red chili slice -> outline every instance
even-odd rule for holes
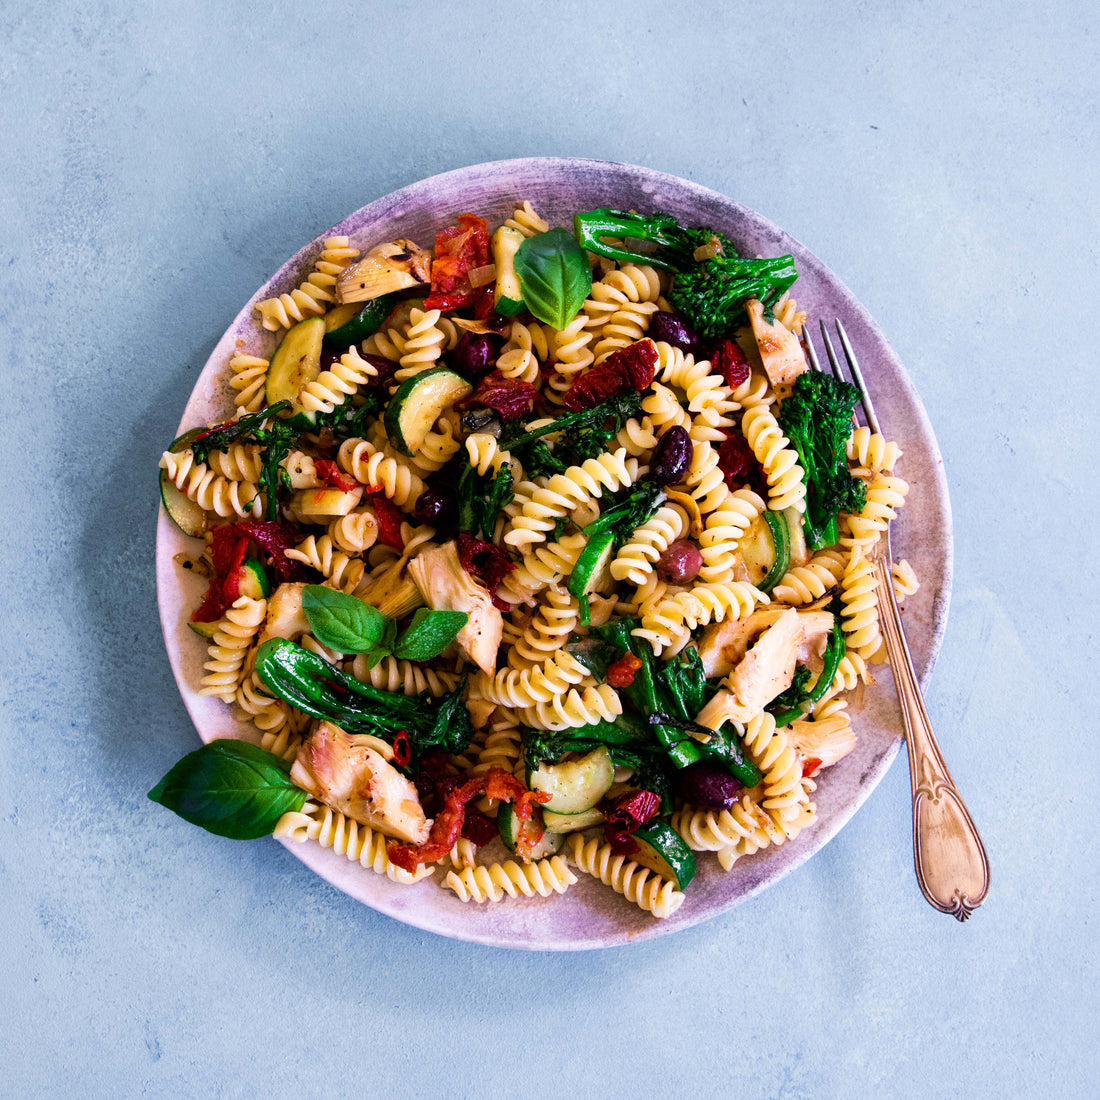
[[[395,735],[393,743],[393,762],[399,767],[405,767],[410,763],[412,756],[411,744],[407,731],[402,729]]]

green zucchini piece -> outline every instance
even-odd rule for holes
[[[349,303],[338,306],[324,317],[326,328],[324,344],[334,349],[345,350],[353,344],[359,344],[377,331],[390,313],[397,298],[396,294],[386,294],[363,303]]]
[[[255,600],[268,598],[271,592],[271,585],[265,567],[258,559],[250,558],[243,563],[239,586],[240,595]]]
[[[576,562],[567,582],[567,590],[578,600],[581,625],[588,625],[590,619],[588,595],[600,588],[609,576],[610,563],[614,555],[614,533],[609,532],[591,536]]]
[[[472,385],[459,374],[448,367],[440,366],[428,370],[406,380],[391,398],[384,415],[384,425],[393,444],[403,455],[412,456],[419,450],[432,427],[442,412],[472,392]]]
[[[304,410],[298,400],[301,390],[318,377],[325,332],[324,318],[314,317],[301,321],[290,328],[272,356],[266,377],[266,402],[269,406],[280,401],[289,401],[291,406],[284,415],[306,425],[313,423],[314,415]]]
[[[184,534],[194,537],[202,537],[206,532],[208,521],[206,512],[196,503],[192,501],[179,490],[168,475],[167,470],[161,470],[159,479],[161,495],[166,512],[176,525]]]
[[[606,819],[602,811],[597,808],[593,808],[576,814],[563,814],[543,809],[543,819],[546,829],[554,833],[563,834],[582,830],[601,823]]]
[[[491,244],[492,254],[496,269],[496,280],[494,294],[494,310],[502,316],[513,316],[521,312],[525,307],[519,278],[515,271],[514,262],[516,253],[526,238],[520,230],[501,225],[493,234]]]
[[[519,854],[528,860],[539,860],[556,854],[561,849],[565,838],[559,833],[552,832],[547,829],[537,807],[531,819],[527,821],[521,820],[515,812],[511,804],[501,802],[497,817],[498,828],[501,839],[509,851]]]
[[[773,563],[770,570],[757,585],[762,592],[769,593],[788,571],[790,560],[789,528],[783,516],[769,509],[763,515],[773,546]]]
[[[614,783],[614,766],[607,748],[603,745],[577,759],[551,764],[544,762],[536,769],[528,769],[526,779],[527,788],[551,794],[551,799],[542,807],[558,814],[577,814],[595,807]]]
[[[218,621],[208,622],[199,622],[189,621],[188,625],[192,631],[207,641],[211,640],[219,625]]]
[[[781,513],[787,525],[789,544],[789,566],[803,565],[808,561],[810,556],[805,535],[802,513],[793,507],[785,510]]]
[[[675,830],[665,821],[658,819],[646,824],[630,835],[637,844],[639,849],[629,858],[675,884],[682,892],[696,874],[696,860],[691,850]]]

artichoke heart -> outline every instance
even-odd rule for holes
[[[430,279],[431,256],[413,242],[403,238],[381,244],[370,250],[361,260],[345,269],[337,281],[336,294],[339,303],[361,302],[377,298],[382,295],[428,283]]]

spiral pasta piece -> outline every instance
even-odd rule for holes
[[[734,411],[740,407],[731,397],[731,392],[721,375],[712,373],[710,361],[706,360],[696,361],[693,355],[663,341],[659,341],[655,344],[658,354],[657,377],[662,384],[683,390],[687,399],[689,412],[696,413],[713,407],[722,413]]]
[[[587,540],[583,534],[565,535],[559,541],[536,547],[524,555],[522,561],[504,579],[497,591],[498,597],[511,605],[531,602],[535,594],[547,586],[558,583],[570,574],[586,544]]]
[[[519,230],[526,238],[541,233],[547,232],[550,224],[539,216],[529,201],[525,200],[522,205],[514,209],[512,217],[505,221],[505,226]]]
[[[344,441],[339,448],[337,459],[340,468],[368,487],[381,487],[384,495],[399,507],[411,512],[425,488],[423,480],[414,472],[395,458],[378,450],[370,443],[361,439],[351,438]]]
[[[628,303],[610,315],[596,334],[593,350],[595,364],[598,365],[614,352],[625,348],[643,338],[648,329],[651,316],[658,308],[655,302],[639,302]]]
[[[372,355],[377,355],[398,363],[406,351],[406,341],[404,336],[399,330],[392,328],[384,330],[380,328],[363,342],[362,349],[365,354]]]
[[[797,452],[790,447],[775,418],[766,406],[758,405],[747,409],[742,419],[742,431],[749,446],[764,470],[769,488],[769,509],[780,511],[793,507],[800,512],[805,512],[806,485],[804,472],[799,464]]]
[[[330,520],[328,527],[328,535],[339,549],[348,555],[361,555],[374,545],[378,536],[378,522],[372,510],[362,506],[345,515]]]
[[[626,450],[620,447],[615,453],[605,453],[568,468],[564,473],[553,475],[545,487],[537,488],[523,508],[522,513],[514,518],[504,537],[507,544],[521,551],[544,540],[559,518],[566,516],[578,506],[602,497],[605,491],[615,491],[632,485],[635,476],[626,465]]]
[[[495,366],[504,377],[519,380],[533,384],[538,382],[540,375],[540,362],[549,358],[550,346],[545,330],[538,323],[533,323],[529,326],[516,320],[512,324],[509,339],[502,349]]]
[[[377,368],[362,356],[353,345],[327,370],[321,372],[316,379],[306,384],[299,393],[299,402],[306,411],[312,412],[331,413],[337,405],[341,405],[371,378],[377,376]]]
[[[454,423],[445,415],[440,421],[438,429],[429,431],[413,456],[409,457],[409,464],[423,474],[427,475],[439,471],[463,446],[456,436]]]
[[[380,662],[371,667],[366,656],[361,654],[355,657],[350,669],[355,678],[380,690],[412,696],[427,695],[438,698],[454,691],[460,679],[456,673],[433,669],[430,666],[397,658],[391,655],[384,656]]]
[[[479,671],[471,682],[471,694],[497,704],[514,707],[526,707],[541,703],[547,703],[566,692],[573,685],[580,684],[589,678],[589,671],[572,654],[562,650],[540,664],[523,669],[511,668],[501,669],[492,676]]]
[[[841,623],[845,638],[847,652],[867,660],[882,646],[882,637],[879,624],[877,587],[871,562],[860,556],[853,556],[844,573],[840,594],[842,603]]]
[[[242,596],[228,609],[219,621],[208,647],[208,657],[203,666],[206,673],[200,681],[199,694],[217,696],[227,703],[234,701],[249,648],[258,633],[266,615],[267,603],[264,599],[255,600]]]
[[[902,452],[896,443],[888,440],[880,434],[874,433],[867,427],[855,427],[846,446],[847,461],[857,467],[852,472],[858,475],[872,475],[882,473],[891,473]]]
[[[614,688],[604,684],[597,687],[573,688],[566,694],[555,695],[547,701],[524,707],[520,710],[519,717],[523,723],[533,729],[556,731],[612,720],[622,714],[622,702]]]
[[[581,313],[563,329],[555,331],[552,338],[553,371],[547,382],[548,391],[547,396],[559,403],[581,372],[594,362],[594,354],[590,347],[594,335],[587,326],[588,317]]]
[[[421,310],[412,306],[409,321],[404,333],[403,351],[399,360],[400,365],[394,376],[395,382],[400,383],[434,366],[448,341],[447,333],[441,322],[440,310]]]
[[[347,236],[327,238],[321,253],[310,276],[293,291],[260,301],[254,307],[260,314],[263,328],[277,332],[309,317],[324,314],[329,303],[335,301],[335,286],[340,274],[359,254],[358,250],[350,247]]]
[[[834,548],[829,548],[817,552],[804,566],[795,566],[789,569],[772,591],[772,597],[778,603],[797,606],[819,600],[826,592],[840,584],[844,574],[846,559],[844,553]]]
[[[631,456],[648,462],[651,453],[656,446],[658,438],[649,416],[641,419],[631,417],[619,431],[611,446],[616,449],[622,447]]]
[[[235,691],[234,700],[236,706],[245,719],[249,719],[262,733],[274,735],[287,728],[289,723],[289,707],[284,701],[272,697],[254,670],[250,669],[242,678]]]
[[[852,551],[859,550],[866,555],[876,543],[892,519],[896,518],[897,511],[904,503],[908,490],[908,485],[903,479],[883,473],[872,477],[867,487],[865,507],[858,515],[841,513],[839,545]]]
[[[470,434],[466,439],[465,445],[470,465],[475,468],[479,475],[484,476],[492,469],[495,474],[511,457],[508,451],[500,448],[498,440],[492,434],[478,432]]]
[[[623,855],[616,855],[608,844],[592,839],[586,842],[581,835],[574,834],[567,842],[571,858],[580,869],[598,879],[631,902],[659,919],[666,918],[676,911],[683,902],[685,896],[672,882],[662,878]]]
[[[228,364],[232,373],[229,384],[236,394],[235,398],[236,412],[238,416],[257,412],[264,407],[266,396],[266,380],[269,363],[267,359],[241,353],[232,356]]]
[[[227,449],[210,451],[207,457],[207,464],[214,473],[233,481],[258,482],[262,471],[261,449],[258,445],[233,443]]]
[[[686,534],[690,524],[686,513],[680,505],[665,504],[645,523],[635,529],[611,562],[610,571],[614,581],[628,581],[636,586],[643,585],[670,544]]]
[[[391,863],[386,853],[387,837],[382,833],[327,806],[306,802],[300,811],[292,811],[282,815],[276,825],[273,833],[275,837],[301,843],[311,840],[319,845],[399,884],[410,884],[420,881],[434,873],[434,867],[422,864],[412,873]]]
[[[564,859],[558,855],[529,864],[521,864],[511,860],[486,866],[475,866],[449,872],[443,881],[443,885],[454,892],[462,902],[474,901],[478,903],[501,900],[505,895],[514,898],[520,895],[531,897],[537,894],[546,898],[553,894],[563,894],[577,879]]]
[[[766,502],[757,494],[747,487],[727,494],[722,503],[706,515],[699,543],[703,564],[698,577],[705,582],[719,582],[732,574],[737,552],[738,544],[752,524],[766,508]]]
[[[578,601],[564,590],[554,587],[547,592],[545,602],[540,605],[527,628],[508,654],[508,664],[515,669],[528,669],[545,662],[564,647],[570,635],[576,627],[579,613]]]
[[[920,583],[912,566],[906,559],[899,559],[893,562],[891,572],[893,586],[896,600],[900,603],[905,597],[915,594],[919,589]]]
[[[255,482],[240,480],[232,480],[217,474],[206,465],[195,463],[193,454],[189,449],[179,452],[164,452],[159,465],[165,469],[176,488],[200,507],[221,517],[259,518],[263,511],[264,501]]]
[[[733,806],[725,810],[698,809],[689,805],[681,807],[672,815],[671,825],[692,850],[716,852],[736,846],[742,846],[746,854],[764,849],[770,845],[783,843],[785,836],[768,815],[756,804],[748,793],[744,793]]]
[[[802,758],[790,741],[784,729],[777,727],[774,716],[766,711],[762,711],[745,724],[742,739],[747,753],[763,774],[763,795],[759,805],[779,825],[798,816],[800,806],[807,802],[808,796],[802,785]]]
[[[758,603],[768,604],[769,597],[747,582],[730,582],[700,583],[673,597],[663,600],[643,614],[641,625],[631,633],[650,642],[656,656],[672,657],[690,640],[690,632],[700,626],[731,619],[746,619]]]
[[[474,775],[485,775],[491,767],[498,767],[512,774],[522,757],[522,744],[520,731],[514,712],[507,708],[498,708],[492,718],[486,738],[478,754],[477,760],[472,770]]]
[[[327,534],[318,538],[312,534],[297,546],[284,552],[286,558],[300,562],[322,574],[331,586],[348,594],[354,593],[361,583],[366,566],[361,559],[351,557],[335,548],[332,538]]]

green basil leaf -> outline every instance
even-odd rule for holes
[[[514,267],[521,283],[523,299],[527,307],[536,318],[559,329],[565,328],[576,315],[591,291],[592,283],[591,270],[587,256],[570,232],[560,228],[555,228],[527,239],[515,253]]]
[[[383,637],[388,622],[383,614],[360,599],[321,585],[308,585],[303,589],[302,607],[313,634],[322,644],[343,653],[361,653],[376,647]]]
[[[235,839],[253,839],[271,834],[282,814],[300,809],[306,799],[306,793],[291,782],[289,775],[290,765],[280,757],[247,742],[220,738],[182,758],[148,794],[150,799],[172,810],[186,820],[214,834]]]
[[[417,661],[426,661],[441,654],[455,639],[470,617],[464,612],[420,608],[416,612],[410,625],[397,641],[394,652],[397,657]]]

